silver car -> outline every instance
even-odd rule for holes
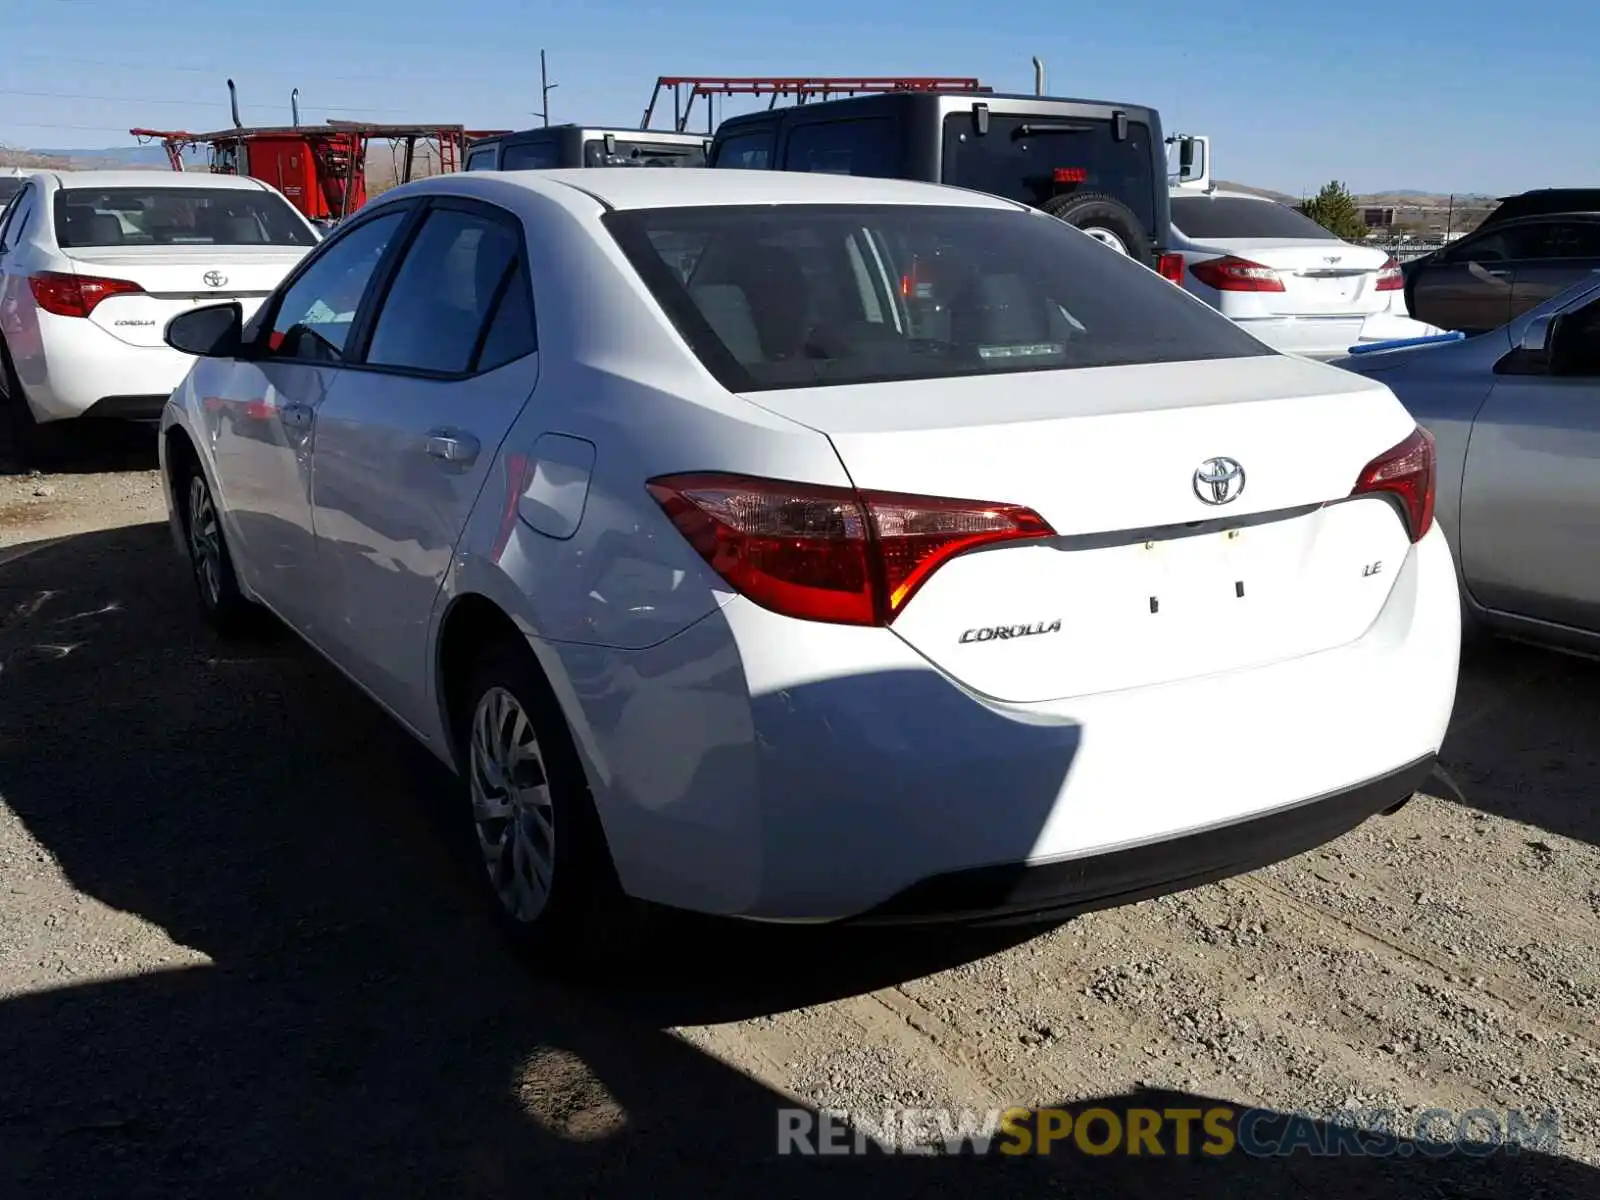
[[[1335,364],[1386,383],[1437,441],[1437,519],[1455,551],[1467,629],[1506,635],[1580,653],[1600,653],[1600,557],[1593,552],[1600,533],[1600,276],[1593,276],[1499,328],[1464,340],[1347,356]]]

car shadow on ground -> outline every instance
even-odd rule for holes
[[[151,470],[157,466],[157,432],[155,423],[105,420],[85,420],[71,423],[71,427],[54,436],[55,443],[43,456],[25,461],[13,448],[8,422],[0,420],[0,474],[26,474],[33,471],[52,474],[82,475]]]
[[[1600,711],[1600,663],[1505,641],[1492,641],[1476,648],[1464,659],[1456,709],[1441,759],[1460,795],[1451,797],[1471,806],[1555,834],[1600,846]]]
[[[1132,1157],[1120,1154],[966,1158],[778,1156],[779,1113],[794,1102],[674,1036],[667,1027],[771,1012],[881,987],[991,952],[1027,932],[927,936],[798,934],[689,921],[599,984],[557,983],[528,968],[491,930],[441,804],[442,771],[334,673],[284,636],[241,649],[204,635],[163,525],[70,538],[0,571],[0,795],[46,853],[3,862],[0,935],[36,948],[29,991],[0,1002],[0,1194],[9,1197],[676,1195],[989,1195],[1409,1197],[1597,1194],[1600,1172],[1542,1152],[1442,1159],[1403,1151],[1384,1158]],[[1088,1101],[1112,1109],[1242,1107],[1225,1097],[1137,1093]],[[41,880],[59,868],[84,900],[50,908]],[[148,923],[88,914],[100,905]]]

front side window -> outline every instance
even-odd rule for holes
[[[408,215],[409,210],[399,209],[371,218],[329,242],[285,292],[267,336],[267,350],[273,357],[334,364],[345,361],[346,346],[353,323],[373,276],[388,247]]]
[[[279,194],[251,189],[154,187],[66,188],[56,193],[54,213],[58,244],[65,249],[162,245],[243,246],[247,245],[310,246],[317,244],[316,235]]]
[[[0,246],[7,250],[14,249],[20,242],[22,234],[28,222],[34,203],[34,192],[25,189],[15,196],[0,215]]]
[[[464,374],[476,368],[479,350],[511,284],[519,282],[520,237],[512,225],[482,213],[453,209],[430,211],[405,254],[377,316],[366,355],[367,364],[442,374]],[[503,356],[508,352],[504,335],[495,342],[494,354]],[[526,296],[512,295],[512,308]],[[510,333],[530,334],[530,326]]]
[[[1189,238],[1203,240],[1256,239],[1297,239],[1327,241],[1335,236],[1325,228],[1289,206],[1267,200],[1197,195],[1193,196],[1174,196],[1170,199],[1172,224]]]
[[[1260,342],[1134,260],[1107,254],[1062,222],[1027,212],[937,207],[796,205],[624,211],[603,218],[644,281],[705,365],[732,391],[1244,357],[1273,353]]]

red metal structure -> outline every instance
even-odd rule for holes
[[[860,94],[912,91],[944,91],[991,93],[993,89],[970,77],[663,77],[658,79],[640,125],[641,130],[648,130],[656,106],[664,88],[673,93],[674,130],[684,132],[696,97],[707,98],[707,134],[711,133],[713,124],[711,98],[718,95],[770,96],[769,107],[775,107],[779,99],[793,96],[797,105],[812,100]]]
[[[247,175],[277,187],[309,220],[337,220],[358,210],[367,200],[365,164],[369,145],[376,138],[405,146],[404,168],[397,171],[398,182],[410,181],[418,142],[437,142],[440,173],[457,171],[468,142],[491,131],[470,131],[459,125],[397,125],[331,121],[325,126],[243,127],[209,133],[135,128],[129,132],[140,141],[160,140],[174,170],[183,171],[183,155],[191,146],[208,145],[210,172]]]

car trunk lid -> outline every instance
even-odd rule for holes
[[[143,290],[109,294],[94,307],[88,319],[121,341],[134,346],[161,346],[166,325],[173,317],[197,307],[232,300],[239,301],[247,318],[311,247],[271,246],[203,246],[97,247],[64,250],[78,276],[126,280]]]
[[[1386,499],[1365,497],[1343,504],[1368,463],[1406,437],[1415,425],[1383,386],[1336,369],[1275,355],[1256,358],[760,392],[745,398],[827,434],[858,489],[1024,505],[1048,521],[1056,536],[981,548],[946,561],[922,585],[890,627],[938,667],[976,691],[1009,702],[1036,702],[1153,684],[1296,657],[1351,642],[1375,621],[1411,543],[1404,521]]]
[[[1294,239],[1210,239],[1205,249],[1247,260],[1275,270],[1285,289],[1281,292],[1255,292],[1252,297],[1275,316],[1363,316],[1384,310],[1392,293],[1377,290],[1378,274],[1390,257],[1382,250],[1330,241]]]

